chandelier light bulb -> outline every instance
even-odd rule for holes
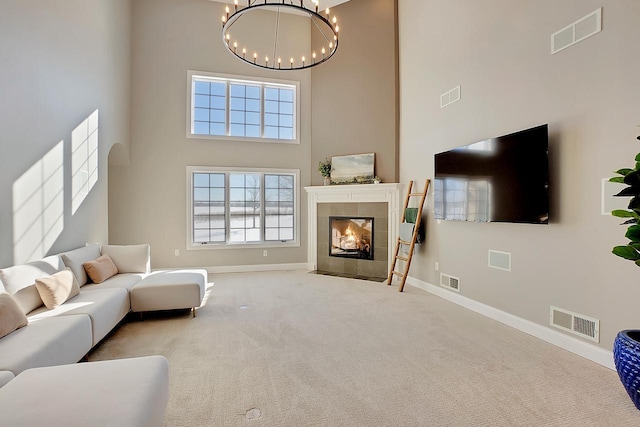
[[[325,13],[327,16],[327,18],[330,14],[330,9],[328,8],[325,9]]]
[[[338,17],[334,16],[332,21],[333,21],[334,24],[338,23],[337,22],[337,18]]]

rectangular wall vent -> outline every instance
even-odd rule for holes
[[[443,108],[451,104],[460,100],[461,96],[461,89],[460,84],[454,88],[442,94],[440,100],[440,107]]]
[[[460,291],[460,279],[443,273],[441,273],[440,276],[440,285],[447,288],[455,291],[458,292]]]
[[[551,35],[551,54],[554,54],[575,44],[601,31],[602,29],[602,8],[600,8],[595,11],[580,19],[555,33]]]
[[[552,306],[550,308],[550,324],[553,326],[564,330],[596,342],[599,342],[599,320],[585,316]]]
[[[493,250],[488,250],[488,265],[489,267],[506,271],[511,271],[511,253]]]

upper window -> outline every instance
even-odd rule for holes
[[[270,80],[259,81],[207,73],[198,73],[189,71],[189,91],[188,138],[215,138],[253,140],[298,143],[298,83]]]

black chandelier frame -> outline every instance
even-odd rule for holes
[[[242,61],[253,66],[265,69],[283,71],[288,71],[301,70],[311,68],[321,64],[329,60],[337,52],[339,41],[338,30],[339,28],[334,19],[334,24],[330,21],[328,16],[323,16],[318,10],[317,1],[314,10],[304,6],[304,0],[299,0],[299,4],[292,2],[295,0],[289,0],[289,2],[274,0],[266,0],[259,2],[255,0],[253,4],[248,0],[249,4],[243,7],[238,5],[237,2],[234,6],[234,11],[231,15],[227,6],[226,19],[223,15],[222,30],[222,39],[223,43],[229,52]],[[294,65],[295,62],[284,66],[273,57],[270,66],[268,61],[262,62],[255,54],[248,59],[246,50],[239,49],[235,43],[232,45],[228,32],[235,22],[242,16],[255,10],[264,9],[271,9],[275,7],[279,9],[276,13],[280,13],[279,7],[288,8],[306,14],[308,14],[313,24],[317,27],[319,26],[313,19],[317,19],[322,22],[330,29],[333,40],[329,40],[324,32],[318,28],[325,39],[329,44],[333,43],[333,48],[329,47],[329,52],[322,53],[322,58],[316,58],[312,57],[310,62],[303,60],[301,66]],[[275,38],[274,43],[277,45],[279,18],[276,25]]]

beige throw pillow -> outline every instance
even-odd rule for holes
[[[75,277],[70,269],[66,269],[50,276],[36,279],[36,287],[41,298],[48,309],[53,309],[79,294],[79,286]]]
[[[14,299],[8,293],[0,293],[0,338],[1,338],[22,327],[28,325],[28,319]]]
[[[118,269],[113,262],[111,258],[107,255],[103,255],[92,261],[82,263],[88,275],[94,283],[100,283],[117,274],[118,274]]]

